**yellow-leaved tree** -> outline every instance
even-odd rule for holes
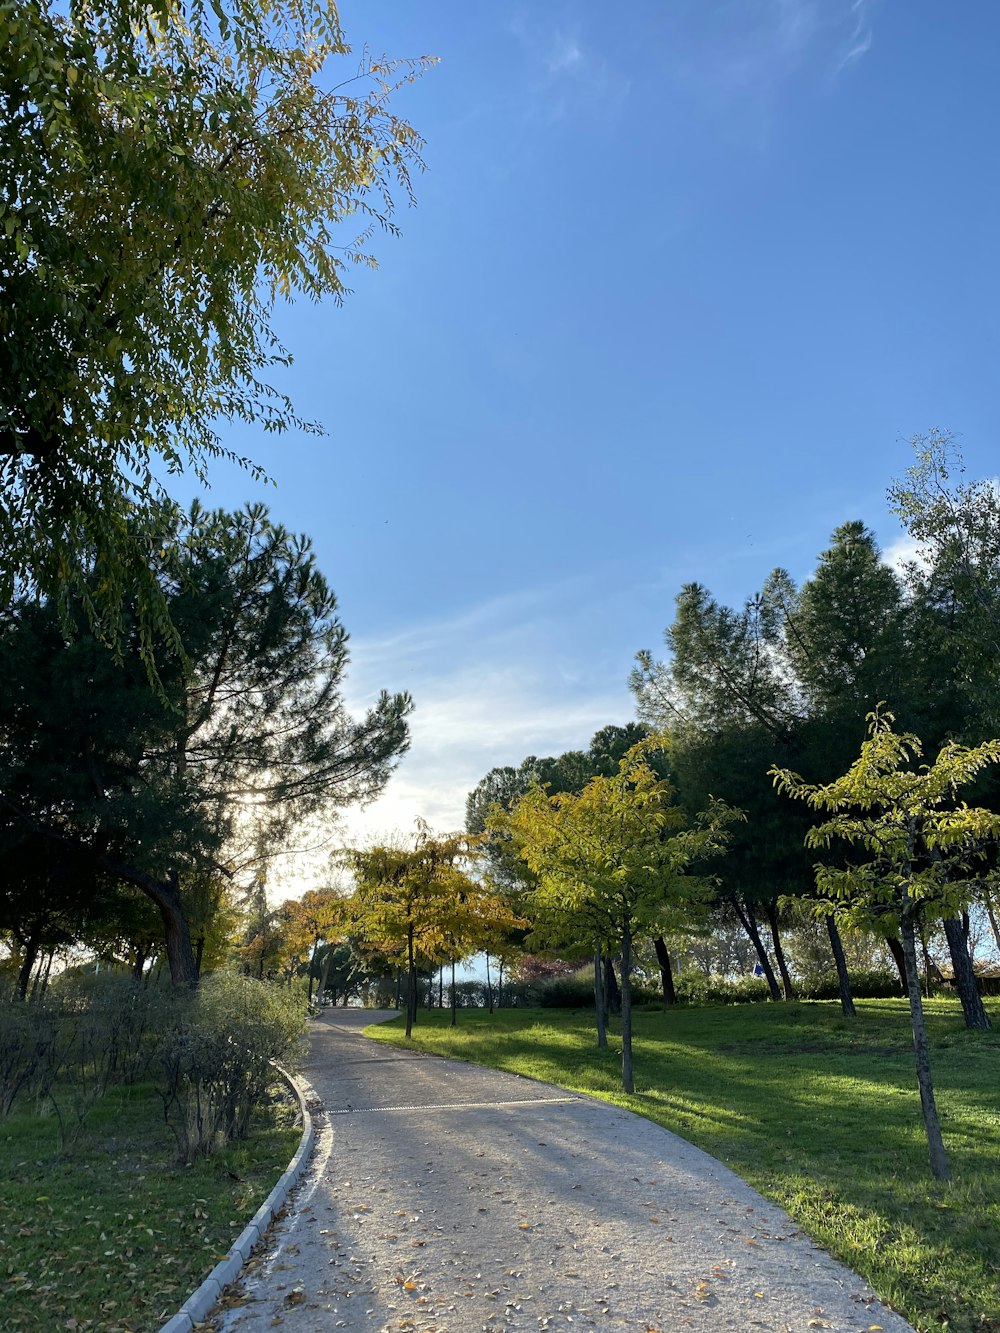
[[[692,865],[724,849],[727,825],[741,814],[717,800],[692,818],[676,803],[673,784],[657,775],[646,757],[669,743],[662,734],[647,738],[627,751],[615,775],[594,777],[579,794],[550,795],[536,784],[507,812],[495,808],[490,827],[508,834],[537,881],[530,895],[534,909],[551,930],[560,918],[578,933],[583,925],[598,947],[612,948],[621,955],[622,1084],[625,1092],[634,1092],[632,1045],[632,979],[634,939],[641,933],[659,934],[665,912],[686,903],[697,904],[704,896],[704,881],[692,872]],[[598,1023],[603,1019],[598,993]]]

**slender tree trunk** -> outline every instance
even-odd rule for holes
[[[445,970],[443,962],[439,968],[438,1001],[438,1005],[439,1009],[443,1009],[444,1005],[443,997],[444,987],[444,974]]]
[[[769,899],[765,906],[765,913],[767,917],[775,954],[781,978],[784,999],[787,1001],[795,999],[795,992],[780,939],[778,916],[775,903]]]
[[[408,977],[407,998],[406,1023],[405,1038],[411,1039],[416,1008],[416,975],[413,944],[413,931],[411,926],[408,931],[407,942],[407,973]]]
[[[490,1014],[494,1014],[494,995],[491,977],[490,966],[490,956],[488,950],[485,954],[486,980],[488,1003],[488,1009]]]
[[[311,950],[308,969],[308,989],[307,1000],[311,1004],[313,997],[313,993],[314,973],[319,942],[319,934],[314,935],[314,942]]]
[[[931,962],[928,950],[924,927],[921,925],[916,933],[920,943],[924,967],[924,994],[927,999],[932,998],[932,985]]]
[[[594,983],[597,1043],[599,1049],[606,1049],[608,1045],[606,1019],[606,1000],[602,962],[602,953],[599,941],[595,946],[594,961]]]
[[[908,903],[904,903],[901,919],[902,948],[904,955],[918,1085],[929,1151],[931,1171],[936,1180],[949,1180],[949,1171],[932,1084],[928,1044],[923,1013],[920,979],[917,961],[915,925]]]
[[[631,983],[632,957],[631,923],[627,912],[623,919],[621,972],[621,1025],[622,1047],[622,1081],[623,1091],[629,1094],[634,1093],[632,1037],[632,987]]]
[[[25,942],[24,949],[24,956],[18,976],[16,992],[19,999],[23,1002],[27,1001],[29,984],[39,952],[39,946],[36,938],[32,937]]]
[[[753,910],[749,905],[745,909],[737,894],[733,894],[728,899],[735,911],[754,948],[769,988],[771,1000],[776,1002],[781,999],[781,993],[766,951],[763,945]]]
[[[317,986],[317,995],[320,999],[326,990],[328,979],[332,961],[333,948],[328,942]]]
[[[616,1014],[621,1012],[621,994],[615,973],[612,959],[605,954],[603,962],[606,1002],[606,1013]]]
[[[497,1008],[503,1008],[503,990],[504,958],[498,955],[497,1003]]]
[[[40,953],[31,986],[29,1003],[34,1003],[36,998],[40,998],[40,987],[43,975],[46,973],[45,955]],[[48,957],[50,965],[52,955],[50,950]]]
[[[944,927],[953,966],[955,987],[961,1001],[966,1028],[988,1031],[991,1025],[980,996],[968,948],[967,938],[961,922],[957,917],[951,917],[944,920]]]
[[[653,939],[654,948],[661,976],[661,985],[664,1002],[668,1005],[676,1005],[677,999],[669,954],[662,936],[658,936]]]
[[[47,990],[50,976],[51,968],[54,958],[55,949],[51,949],[48,954],[39,992],[38,997],[39,1001],[43,1000]]]
[[[905,997],[908,993],[908,986],[904,951],[899,939],[894,936],[887,936],[886,942],[898,970],[901,986],[901,992]]]
[[[987,890],[983,889],[982,894],[982,900],[998,951],[1000,951],[1000,924],[997,920],[991,895]]]
[[[133,980],[137,982],[142,980],[148,954],[147,945],[143,942],[136,943],[135,957],[131,968]]]
[[[456,972],[456,964],[454,958],[451,963],[451,1021],[450,1026],[455,1027],[457,1023],[457,994],[455,974]]]
[[[842,942],[835,919],[832,914],[828,914],[825,918],[827,929],[838,977],[842,1010],[845,1016],[856,1017],[856,1012],[851,991],[848,970]]]

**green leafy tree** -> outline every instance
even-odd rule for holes
[[[685,812],[674,803],[674,787],[655,772],[647,757],[665,742],[658,736],[633,746],[621,760],[616,775],[593,777],[578,796],[566,793],[549,796],[543,787],[534,786],[505,817],[498,810],[495,822],[507,830],[538,882],[532,895],[541,913],[580,914],[594,923],[605,940],[612,940],[621,953],[622,1084],[625,1092],[634,1092],[631,992],[635,936],[640,933],[658,933],[664,908],[701,897],[698,884],[687,872],[692,862],[722,848],[726,826],[736,813],[716,801],[689,825]]]
[[[168,657],[156,690],[134,652],[119,666],[82,623],[68,640],[52,602],[21,604],[0,629],[0,665],[9,687],[0,699],[0,803],[9,818],[74,849],[97,871],[143,892],[160,910],[172,979],[187,986],[197,979],[188,912],[209,881],[258,882],[268,857],[288,844],[302,821],[333,817],[340,807],[377,794],[408,744],[409,696],[383,694],[363,718],[349,716],[341,692],[348,658],[346,633],[337,616],[335,596],[315,565],[309,542],[270,522],[265,509],[255,506],[235,515],[195,510],[166,535],[161,578],[167,605],[185,649],[184,660]]]
[[[816,865],[816,887],[824,910],[840,914],[853,924],[870,925],[889,916],[898,923],[903,944],[917,1076],[933,1176],[946,1180],[949,1173],[934,1096],[916,952],[919,924],[923,914],[953,916],[965,908],[985,874],[982,855],[1000,841],[1000,815],[959,802],[958,793],[989,765],[1000,763],[1000,739],[969,748],[952,742],[942,749],[933,764],[912,767],[923,751],[917,736],[892,731],[892,714],[876,709],[869,716],[869,733],[858,758],[843,776],[826,785],[808,784],[790,770],[772,769],[772,778],[780,791],[806,802],[811,810],[830,815],[806,835],[809,847],[827,849],[839,839],[868,857],[844,867]]]
[[[386,63],[363,57],[341,82],[330,81],[329,67],[349,55],[333,0],[156,0],[151,4],[130,0],[1,0],[0,155],[0,605],[30,586],[83,597],[95,628],[120,645],[137,588],[141,648],[151,662],[154,628],[170,634],[161,587],[150,567],[155,537],[134,511],[148,512],[162,491],[158,478],[191,465],[200,476],[213,457],[232,456],[219,433],[225,422],[255,423],[268,431],[315,430],[268,381],[290,358],[271,328],[277,299],[344,297],[348,265],[373,262],[367,244],[373,226],[393,230],[391,188],[410,194],[410,171],[420,164],[418,135],[387,108],[392,89],[416,75],[427,61]]]
[[[907,575],[916,592],[934,604],[961,673],[982,713],[981,725],[995,729],[1000,711],[997,706],[998,664],[1000,660],[1000,493],[994,480],[964,481],[962,456],[947,433],[936,431],[914,440],[915,462],[904,477],[889,488],[889,502],[917,545],[924,560],[911,563]]]

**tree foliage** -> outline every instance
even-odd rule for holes
[[[971,807],[959,800],[958,791],[973,781],[987,766],[1000,763],[1000,739],[969,748],[953,742],[942,748],[934,763],[913,768],[923,751],[915,734],[894,732],[892,714],[876,708],[869,716],[869,733],[856,760],[845,774],[829,784],[809,784],[788,770],[771,770],[776,787],[791,797],[805,801],[813,811],[829,816],[808,832],[808,846],[826,849],[838,840],[860,850],[865,859],[838,866],[816,865],[817,894],[827,910],[840,912],[854,924],[871,924],[889,915],[898,920],[903,942],[919,1084],[934,1176],[947,1179],[948,1171],[934,1100],[915,951],[916,928],[923,913],[953,917],[967,906],[984,879],[997,878],[983,863],[983,854],[1000,842],[1000,815],[981,807]]]
[[[639,932],[659,932],[668,908],[700,898],[700,884],[686,874],[692,862],[720,850],[725,840],[725,826],[737,813],[715,801],[690,823],[684,811],[674,803],[674,787],[655,773],[648,756],[665,742],[659,735],[629,748],[613,776],[595,776],[579,794],[561,793],[550,795],[536,784],[506,814],[497,809],[493,822],[510,835],[518,852],[538,880],[531,899],[542,917],[554,915],[587,922],[598,940],[621,950],[622,994],[623,1088],[633,1092],[631,1036],[631,978],[634,938]]]
[[[364,52],[353,76],[331,87],[327,66],[349,55],[333,0],[155,0],[151,5],[133,0],[0,0],[0,95],[4,113],[0,120],[0,605],[30,586],[84,596],[97,629],[119,642],[130,597],[138,584],[142,648],[151,653],[150,622],[169,633],[160,586],[149,566],[154,535],[134,518],[160,495],[162,476],[191,464],[200,475],[211,458],[230,454],[219,431],[236,420],[280,432],[294,426],[312,430],[269,379],[290,358],[270,328],[278,298],[342,299],[350,263],[374,263],[366,247],[373,224],[393,229],[391,187],[410,195],[410,171],[420,164],[418,135],[387,107],[393,87],[415,76],[427,62],[375,62]]]
[[[196,974],[187,914],[214,881],[258,882],[269,855],[288,845],[300,823],[377,794],[407,746],[408,696],[383,694],[361,719],[349,716],[341,692],[348,657],[346,633],[336,614],[336,599],[314,562],[309,542],[272,523],[260,506],[232,515],[199,510],[163,534],[161,587],[186,653],[182,660],[166,654],[157,690],[133,652],[119,665],[81,623],[69,639],[51,602],[19,604],[0,629],[0,666],[9,685],[0,702],[0,801],[6,821],[73,850],[93,872],[130,885],[154,901],[162,916],[173,978],[189,984]],[[141,632],[134,617],[129,625],[133,644]]]

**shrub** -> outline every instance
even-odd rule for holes
[[[16,1101],[23,1096],[46,1096],[54,1076],[53,1053],[56,1031],[54,1017],[49,1009],[20,1002],[13,1002],[0,1006],[0,1121],[11,1113]]]
[[[538,1004],[543,1007],[564,1008],[586,1008],[594,1006],[594,992],[593,981],[578,973],[573,975],[553,977],[539,984],[536,989]]]
[[[852,995],[855,999],[868,998],[898,998],[901,994],[901,983],[897,973],[878,970],[849,970],[848,974]],[[839,981],[835,972],[806,975],[796,983],[797,992],[803,999],[828,1000],[840,999]]]
[[[246,1137],[254,1109],[264,1101],[276,1061],[293,1065],[300,1056],[306,1023],[304,999],[276,986],[223,970],[207,975],[194,995],[173,998],[174,1020],[160,1043],[159,1062],[164,1078],[160,1089],[166,1120],[176,1136],[181,1157],[187,1162],[217,1150],[225,1141]]]
[[[675,991],[680,1002],[695,1005],[731,1004],[764,1002],[770,1000],[770,991],[766,979],[749,976],[730,980],[719,976],[708,976],[699,972],[685,972],[675,980]]]

